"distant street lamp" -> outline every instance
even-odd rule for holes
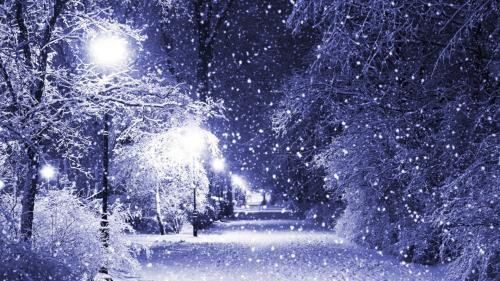
[[[128,53],[127,42],[125,39],[109,33],[103,33],[94,38],[90,41],[89,50],[91,59],[94,64],[102,67],[113,68],[120,66],[125,65],[128,59]],[[109,184],[109,135],[111,119],[110,113],[104,112],[102,137],[103,137],[103,159],[102,167],[103,171],[102,178],[102,184],[103,188],[102,195],[102,210],[101,223],[102,243],[105,248],[109,248],[109,233],[108,210]],[[108,269],[104,266],[99,271],[100,273],[108,275]],[[106,279],[111,280],[111,278]]]
[[[56,170],[52,165],[48,164],[45,165],[41,167],[40,172],[41,177],[48,181],[52,180],[55,176],[56,174]]]
[[[216,173],[222,173],[225,169],[225,160],[222,158],[217,158],[211,161],[212,170]],[[218,193],[218,200],[220,212],[219,214],[221,218],[225,215],[225,211],[226,209],[225,204],[223,204],[224,193],[223,186],[223,185],[218,186],[219,195]],[[215,184],[218,181],[214,181]],[[217,192],[217,188],[215,191]]]
[[[216,172],[220,172],[224,171],[225,167],[225,160],[221,158],[217,158],[212,161],[212,169]]]
[[[202,129],[198,127],[187,127],[183,130],[180,142],[180,148],[185,156],[191,163],[191,167],[193,182],[193,212],[192,216],[193,234],[194,238],[198,236],[198,224],[197,201],[197,189],[196,184],[194,181],[194,173],[193,171],[196,161],[201,155],[206,144],[204,133]]]
[[[233,186],[239,190],[241,192],[245,194],[246,197],[250,191],[249,192],[249,187],[247,181],[242,177],[238,175],[234,174],[231,177],[231,186]]]
[[[246,182],[241,176],[234,174],[233,174],[231,178],[232,184],[234,185],[243,191],[248,191],[248,186]]]

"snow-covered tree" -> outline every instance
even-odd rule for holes
[[[134,208],[140,208],[145,216],[154,214],[159,226],[160,233],[171,232],[178,232],[187,218],[187,214],[193,212],[193,202],[194,192],[196,192],[196,205],[199,210],[203,210],[206,206],[209,188],[208,172],[210,159],[217,159],[221,157],[217,139],[213,134],[194,125],[191,122],[187,125],[171,128],[165,131],[145,136],[132,145],[121,147],[117,152],[117,159],[116,170],[114,177],[117,183],[123,186],[126,194]]]
[[[83,170],[78,164],[78,160],[84,153],[85,146],[90,146],[92,139],[80,129],[91,120],[102,120],[103,127],[111,125],[109,115],[120,113],[130,116],[154,108],[164,110],[164,115],[186,104],[186,100],[174,83],[154,75],[144,75],[133,71],[133,66],[126,61],[119,65],[100,65],[99,58],[107,50],[94,50],[108,47],[95,43],[103,36],[125,41],[129,49],[108,51],[107,60],[112,55],[127,52],[140,52],[140,43],[143,39],[139,32],[121,24],[111,21],[103,3],[99,2],[82,4],[78,1],[7,1],[3,4],[2,39],[2,51],[0,55],[1,85],[4,88],[1,107],[3,113],[1,123],[6,142],[17,142],[24,152],[25,175],[19,175],[26,179],[26,187],[23,193],[23,208],[21,224],[21,232],[26,239],[31,238],[34,204],[39,182],[39,168],[51,154],[60,155],[74,167]]]
[[[1,170],[3,184],[16,200],[18,195],[22,198],[21,202],[19,236],[30,243],[34,243],[33,236],[35,230],[42,234],[47,230],[42,223],[41,229],[34,229],[34,219],[37,211],[36,204],[41,185],[40,168],[54,158],[61,159],[66,170],[72,170],[87,176],[99,175],[102,180],[97,196],[102,196],[101,240],[109,253],[115,246],[114,238],[109,236],[109,221],[112,216],[107,203],[109,163],[115,132],[111,130],[117,127],[113,122],[122,122],[121,127],[140,123],[157,124],[173,116],[194,110],[204,105],[194,105],[174,81],[158,72],[140,73],[131,55],[147,54],[141,46],[145,38],[140,31],[111,19],[113,9],[109,9],[107,1],[96,1],[84,2],[69,0],[45,1],[14,1],[2,1],[0,28],[1,45],[0,56],[0,107],[1,149],[7,151],[4,161],[17,157],[13,166]],[[78,161],[85,156],[96,159],[99,165],[87,167]],[[86,130],[92,123],[102,128],[99,138]],[[62,174],[71,186],[86,189],[81,183]],[[89,148],[94,145],[100,148],[99,153],[93,155]]]
[[[196,82],[196,89],[201,101],[206,101],[210,98],[214,98],[213,86],[211,83],[213,72],[212,65],[214,64],[215,46],[216,41],[224,26],[229,10],[235,1],[233,0],[222,0],[218,1],[210,0],[196,0],[188,1],[166,0],[158,0],[158,2],[163,9],[166,22],[181,7],[181,13],[187,16],[193,24],[193,34],[196,45],[196,56],[194,64],[194,70]]]
[[[496,279],[498,246],[485,248],[484,245],[498,245],[498,220],[493,214],[498,211],[498,196],[487,196],[495,192],[490,188],[498,183],[497,163],[498,129],[493,120],[498,119],[496,92],[498,51],[496,46],[498,7],[493,1],[426,2],[404,1],[327,1],[297,0],[289,22],[296,32],[311,26],[322,32],[323,37],[313,52],[315,57],[308,72],[290,82],[279,109],[274,116],[275,129],[283,134],[301,132],[302,139],[318,139],[328,142],[317,145],[315,163],[327,172],[324,189],[342,197],[347,205],[336,229],[357,242],[401,255],[404,260],[425,263],[452,262],[452,279]]]

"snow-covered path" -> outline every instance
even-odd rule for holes
[[[234,281],[245,280],[268,281],[299,281],[376,280],[441,280],[439,270],[419,265],[402,265],[395,258],[382,256],[375,251],[366,250],[344,241],[331,232],[317,230],[301,221],[293,220],[241,220],[215,224],[211,229],[201,233],[198,238],[191,237],[189,233],[163,236],[139,235],[134,240],[138,243],[151,248],[150,256],[143,256],[141,260],[142,266],[138,279],[144,281],[208,281],[223,280]]]

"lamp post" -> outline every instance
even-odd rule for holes
[[[196,184],[193,184],[193,213],[192,217],[193,231],[193,237],[197,237],[198,235],[198,218],[197,207],[196,200],[197,202],[196,195],[197,195],[196,188]]]
[[[233,188],[233,186],[241,190],[245,190],[246,184],[245,186],[245,181],[239,175],[233,174],[231,176],[231,188]],[[237,202],[239,203],[239,198],[236,198]]]
[[[55,177],[55,183],[57,188],[59,189],[59,174],[57,170],[53,165],[49,164],[44,164],[39,171],[39,173],[42,179],[44,179],[47,183],[47,190],[50,189],[50,183]],[[42,185],[43,187],[43,182]]]
[[[216,173],[220,173],[224,172],[225,168],[226,168],[225,159],[221,158],[216,158],[211,162],[212,170]],[[218,204],[219,202],[220,214],[220,218],[225,215],[225,209],[226,211],[225,205],[225,203],[223,207],[223,200],[224,194],[223,187],[219,185]],[[218,181],[213,181],[216,182]]]
[[[191,173],[193,188],[193,212],[192,216],[193,234],[194,238],[198,236],[198,223],[197,200],[197,187],[194,178],[194,169],[196,164],[196,160],[200,158],[202,153],[205,148],[206,144],[206,137],[202,129],[198,127],[187,127],[182,129],[181,138],[179,141],[179,147],[182,153],[183,157],[188,159],[191,166]]]
[[[116,68],[125,64],[128,58],[127,43],[125,39],[112,34],[101,34],[90,41],[89,49],[92,62],[96,65],[107,70],[115,70]],[[103,117],[102,143],[103,147],[102,156],[102,203],[101,228],[101,238],[103,245],[106,249],[109,247],[109,232],[108,209],[109,185],[109,135],[111,119],[110,114],[106,111]],[[100,273],[108,275],[108,270],[106,266],[102,266],[99,271]],[[106,277],[106,280],[113,280],[109,277]]]

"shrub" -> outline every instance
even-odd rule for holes
[[[0,202],[0,221],[1,225],[0,246],[3,250],[0,260],[1,265],[0,276],[4,280],[90,280],[98,271],[104,264],[110,271],[121,272],[128,270],[134,270],[138,264],[133,255],[132,250],[124,234],[132,229],[125,221],[125,216],[117,205],[109,216],[110,234],[110,246],[106,250],[102,245],[100,234],[100,216],[94,207],[98,206],[98,202],[85,202],[68,190],[52,190],[36,199],[32,242],[30,246],[25,242],[20,241],[18,235],[19,215],[19,206],[13,208],[13,196],[2,195]]]

